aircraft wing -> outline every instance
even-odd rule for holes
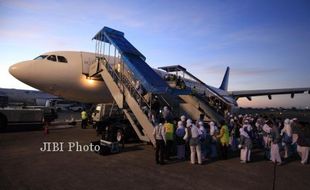
[[[251,97],[256,96],[268,96],[269,99],[273,98],[270,96],[274,95],[287,94],[291,94],[291,98],[294,98],[294,95],[297,94],[301,94],[307,92],[310,94],[310,87],[306,88],[293,88],[279,89],[275,89],[257,90],[231,91],[228,93],[236,99],[240,98],[245,97],[249,100],[251,100]]]

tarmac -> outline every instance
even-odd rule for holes
[[[27,190],[46,189],[60,190],[61,189],[103,189],[107,190],[122,189],[172,189],[210,189],[219,190],[223,189],[228,190],[234,189],[243,190],[250,190],[273,189],[274,171],[274,166],[271,162],[264,160],[261,152],[254,152],[253,157],[253,162],[246,164],[239,164],[239,157],[232,157],[225,161],[221,160],[212,162],[208,161],[202,165],[192,165],[187,161],[173,161],[169,162],[165,165],[156,165],[154,158],[154,150],[152,146],[142,143],[138,143],[126,144],[123,152],[111,155],[103,156],[93,152],[84,152],[68,151],[68,142],[77,142],[82,145],[87,145],[92,141],[99,140],[94,129],[82,129],[79,127],[62,128],[50,130],[48,135],[45,135],[43,130],[37,131],[30,131],[3,133],[0,134],[0,189],[6,190],[15,189]],[[283,190],[299,189],[297,190],[309,189],[310,185],[310,165],[301,165],[299,160],[293,160],[281,166],[276,166],[275,185],[275,189]],[[43,152],[39,150],[43,146],[43,142],[64,142],[64,152]]]

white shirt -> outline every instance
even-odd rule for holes
[[[200,130],[193,124],[191,126],[191,137],[189,137],[189,135],[188,131],[190,128],[188,127],[186,128],[184,137],[182,138],[185,140],[189,140],[189,138],[196,138],[200,135],[202,134]]]
[[[201,131],[195,126],[197,125],[192,124],[191,130],[192,136],[192,138],[197,138],[200,134],[201,136]]]

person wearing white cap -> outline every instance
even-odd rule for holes
[[[199,121],[198,124],[198,128],[201,134],[200,137],[201,150],[201,154],[202,160],[205,160],[207,151],[206,146],[207,146],[206,143],[206,138],[207,134],[206,130],[204,126],[204,123],[201,121]]]
[[[191,155],[190,158],[191,164],[195,164],[196,160],[196,153],[197,155],[198,164],[202,164],[201,153],[201,146],[199,141],[199,137],[201,134],[199,129],[194,125],[190,119],[188,119],[187,122],[187,128],[184,138],[185,140],[186,138],[189,142]]]
[[[177,152],[177,158],[180,160],[184,160],[185,158],[185,140],[183,139],[185,134],[185,128],[182,121],[179,121],[178,124],[178,126],[176,130],[176,136]]]
[[[241,128],[239,129],[240,133],[240,143],[238,147],[241,149],[240,152],[240,161],[241,163],[245,163],[250,162],[251,158],[250,160],[252,146],[252,142],[251,139],[248,134],[244,129],[245,128]]]
[[[216,137],[218,132],[218,128],[217,127],[213,121],[212,121],[208,124],[210,125],[210,129],[211,143],[210,147],[211,149],[210,157],[213,159],[217,157],[218,156],[217,151],[217,139]]]
[[[284,148],[285,152],[284,158],[288,158],[291,153],[291,149],[290,146],[291,148],[292,138],[292,131],[290,119],[285,119],[284,122],[284,126],[282,130],[281,131],[282,140],[284,144]]]

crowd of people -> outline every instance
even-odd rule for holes
[[[165,107],[158,122],[155,123],[153,134],[156,141],[155,152],[155,159],[157,164],[164,164],[172,159],[184,160],[190,160],[190,164],[202,164],[207,160],[228,159],[230,154],[235,155],[240,152],[240,163],[248,163],[253,160],[252,149],[261,149],[264,153],[265,158],[278,165],[282,165],[285,161],[298,155],[301,160],[301,164],[307,164],[310,147],[309,140],[309,134],[304,131],[309,131],[309,126],[305,123],[299,121],[295,118],[282,120],[256,115],[241,115],[235,116],[228,113],[223,121],[217,123],[213,121],[209,122],[205,122],[201,119],[194,121],[184,115],[177,119],[173,119],[169,109]]]

